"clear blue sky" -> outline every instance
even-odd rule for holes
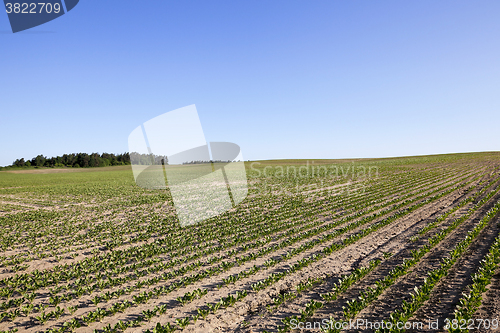
[[[500,1],[333,1],[254,0],[250,1],[82,0],[72,11],[58,19],[25,32],[11,34],[7,14],[0,13],[0,166],[11,164],[15,158],[31,158],[39,154],[51,156],[74,152],[123,152],[127,150],[127,137],[136,126],[162,113],[195,103],[208,141],[229,141],[241,145],[244,159],[377,157],[473,151],[500,150]]]

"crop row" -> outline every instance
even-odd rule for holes
[[[425,200],[398,212],[388,218],[374,224],[368,228],[356,233],[345,239],[340,243],[335,243],[323,249],[321,253],[316,253],[299,261],[295,264],[290,266],[290,268],[285,271],[277,273],[271,273],[269,277],[256,283],[252,284],[252,288],[255,293],[275,283],[283,278],[300,270],[336,251],[347,246],[368,235],[400,218],[421,207],[440,198],[445,195],[451,193],[458,188],[452,188],[452,189],[431,197],[429,197]]]
[[[467,214],[456,220],[448,227],[428,240],[428,244],[424,245],[418,250],[412,251],[412,258],[409,260],[404,260],[403,263],[392,269],[386,277],[379,281],[375,282],[376,286],[375,288],[370,287],[360,295],[359,299],[346,302],[348,303],[344,308],[344,316],[348,319],[354,318],[358,313],[374,301],[384,290],[393,285],[397,278],[399,278],[407,274],[410,268],[414,266],[420,261],[422,257],[438,244],[450,233],[473,214],[478,209],[483,205],[494,195],[500,190],[498,187],[496,190],[490,193],[472,208]]]
[[[399,329],[395,323],[400,322],[406,322],[420,307],[426,300],[428,300],[434,288],[439,281],[446,276],[449,270],[465,252],[468,248],[481,232],[497,214],[500,210],[500,200],[498,200],[494,206],[490,209],[480,221],[467,235],[464,240],[458,243],[450,252],[448,257],[442,259],[440,267],[429,272],[427,277],[422,285],[414,288],[414,293],[411,294],[411,302],[403,301],[403,303],[400,310],[394,311],[390,316],[390,321],[387,322],[392,324],[392,329],[379,330],[378,333],[385,332],[401,332],[405,329]]]

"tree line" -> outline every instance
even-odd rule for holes
[[[12,167],[76,167],[76,168],[80,167],[84,168],[89,167],[100,167],[120,165],[130,165],[130,157],[129,153],[117,154],[117,155],[110,153],[104,153],[100,154],[96,153],[89,154],[85,153],[74,153],[72,154],[65,154],[61,156],[51,157],[49,158],[42,155],[38,155],[30,160],[26,160],[23,158],[15,160],[11,166]]]
[[[29,160],[25,160],[24,158],[16,159],[10,167],[72,167],[77,168],[100,167],[122,165],[128,165],[132,164],[137,165],[168,165],[168,160],[167,156],[156,155],[152,154],[140,154],[136,152],[128,153],[129,152],[121,154],[103,153],[102,154],[96,153],[89,154],[85,153],[81,153],[65,154],[61,156],[51,157],[50,158],[43,155],[39,155]],[[182,163],[184,164],[222,163],[228,163],[233,161],[223,161],[215,160],[203,161],[192,161]]]

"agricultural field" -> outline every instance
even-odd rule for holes
[[[146,190],[135,185],[130,166],[69,170],[48,169],[0,172],[0,332],[258,332],[341,331],[374,332],[404,331],[398,324],[408,324],[406,331],[458,332],[473,331],[500,332],[500,236],[500,153],[471,153],[382,159],[342,160],[293,160],[246,162],[249,191],[246,199],[230,211],[191,226],[180,227],[168,190]],[[347,325],[350,321],[365,324],[354,328]]]

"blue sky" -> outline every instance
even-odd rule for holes
[[[10,165],[17,157],[31,158],[39,154],[51,156],[74,152],[123,152],[127,150],[127,137],[136,126],[162,113],[195,103],[208,141],[230,141],[241,145],[244,159],[379,157],[476,151],[500,150],[500,19],[500,2],[496,1],[260,1],[123,1],[81,0],[78,6],[64,16],[29,31],[11,34],[7,14],[0,14],[0,165]]]

